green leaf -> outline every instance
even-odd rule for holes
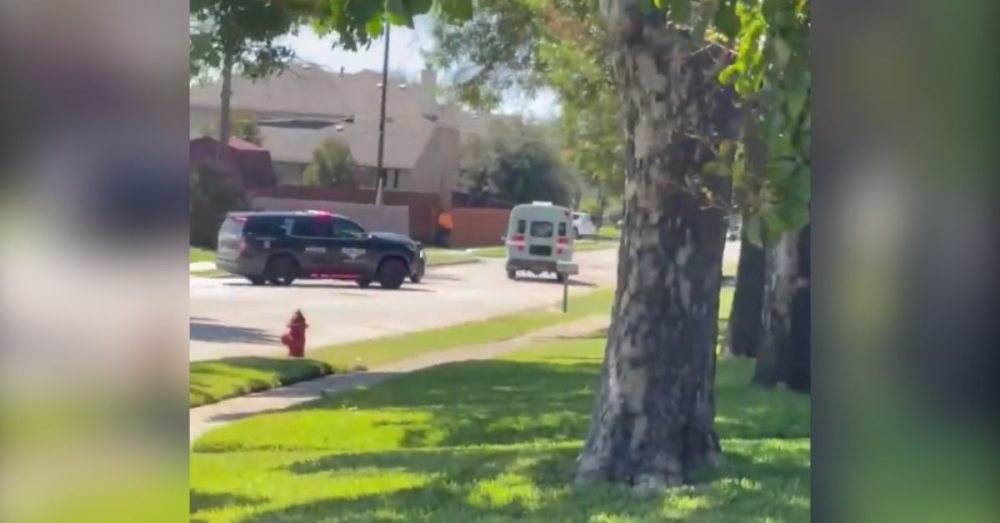
[[[432,0],[405,0],[409,13],[411,18],[428,12],[432,8],[434,1]]]
[[[792,200],[784,201],[780,211],[780,221],[783,227],[782,232],[789,230],[797,230],[804,226],[809,222],[810,216],[810,212],[808,203],[801,202]]]
[[[366,29],[367,33],[370,38],[375,38],[379,37],[382,33],[383,29],[383,20],[379,17],[375,17],[368,21],[366,25]]]
[[[702,169],[705,174],[716,176],[723,176],[721,177],[729,176],[729,171],[726,167],[722,162],[714,161],[710,161],[705,164]]]
[[[413,25],[412,17],[407,0],[387,0],[386,5],[386,10],[390,23],[397,25],[404,25],[410,27]]]
[[[722,34],[728,38],[732,39],[736,37],[740,29],[740,20],[736,13],[737,0],[722,0],[718,8],[715,13],[713,23],[716,29]]]
[[[666,0],[669,8],[669,17],[673,22],[681,24],[686,24],[690,23],[692,11],[691,0]]]
[[[787,230],[785,224],[779,216],[779,215],[773,212],[768,212],[761,215],[761,237],[763,242],[767,245],[774,245],[779,241],[782,234]]]
[[[788,199],[794,201],[807,204],[811,199],[811,177],[808,169],[799,169],[789,182],[787,194]]]
[[[473,0],[439,0],[437,4],[440,11],[450,22],[463,22],[471,19],[473,15]]]

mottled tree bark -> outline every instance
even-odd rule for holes
[[[773,387],[781,383],[791,386],[808,389],[808,355],[810,348],[808,343],[810,314],[809,308],[808,245],[809,227],[801,231],[785,233],[774,247],[767,249],[765,265],[765,283],[760,343],[758,347],[756,366],[752,384],[763,387]]]
[[[629,166],[625,192],[625,221],[619,255],[618,286],[592,425],[578,464],[577,482],[610,481],[634,485],[638,489],[656,489],[689,481],[697,468],[716,463],[720,448],[714,429],[714,379],[718,308],[725,229],[723,210],[706,205],[704,188],[717,201],[729,201],[727,180],[703,177],[703,165],[713,159],[718,140],[734,138],[739,116],[732,106],[732,93],[715,79],[725,59],[720,49],[693,41],[687,33],[667,25],[662,12],[638,10],[635,0],[603,0],[602,4],[614,42],[614,73],[623,97]]]
[[[723,353],[732,356],[755,357],[760,336],[764,281],[765,254],[764,249],[748,241],[745,234],[742,239],[735,291],[727,328],[727,335]]]

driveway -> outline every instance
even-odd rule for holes
[[[421,330],[477,320],[558,303],[562,296],[562,287],[552,278],[523,278],[516,282],[507,280],[502,260],[485,260],[480,263],[430,269],[421,285],[408,284],[398,291],[383,291],[376,286],[362,290],[352,283],[323,280],[296,282],[292,287],[252,286],[241,278],[190,278],[190,357],[192,361],[244,355],[281,355],[284,350],[279,340],[285,324],[295,309],[300,308],[310,324],[307,348]],[[580,274],[571,280],[571,295],[587,291],[597,285],[614,285],[617,250],[579,252],[574,258],[580,265]]]

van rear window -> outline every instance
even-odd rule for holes
[[[530,225],[530,236],[537,238],[552,238],[554,231],[554,225],[552,222],[536,221],[532,221]]]
[[[558,236],[563,237],[567,236],[567,224],[564,222],[560,222],[559,225],[558,232]]]
[[[524,234],[526,231],[526,221],[524,220],[518,220],[517,223],[517,227],[516,232],[519,234]]]

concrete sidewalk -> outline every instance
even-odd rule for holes
[[[608,326],[611,317],[603,314],[591,316],[572,322],[534,331],[519,337],[499,342],[462,347],[423,355],[389,364],[367,372],[331,375],[316,379],[195,408],[189,411],[190,441],[192,445],[196,439],[208,431],[234,421],[255,415],[282,410],[327,396],[378,383],[394,376],[442,364],[463,361],[491,359],[540,342],[588,335]]]
[[[196,262],[190,263],[189,272],[195,272],[215,270],[216,266],[214,262],[208,261],[203,261],[201,262]]]

